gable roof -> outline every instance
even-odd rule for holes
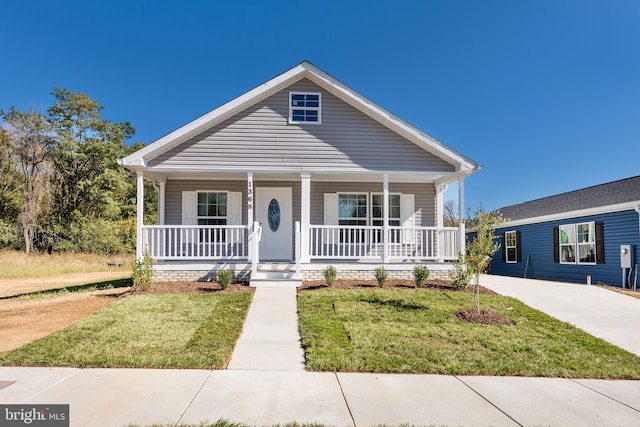
[[[478,164],[387,111],[305,60],[300,64],[283,73],[242,95],[183,126],[119,161],[123,165],[132,169],[143,169],[147,167],[147,162],[152,159],[258,102],[282,90],[300,80],[306,78],[355,108],[427,151],[441,158],[448,163],[455,165],[456,171],[466,175],[474,173],[481,168]]]
[[[632,209],[640,204],[640,176],[628,178],[543,198],[505,207],[498,209],[509,223],[519,222],[523,223],[530,222],[554,219],[553,217],[579,216],[610,211]]]

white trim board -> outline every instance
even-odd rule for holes
[[[573,218],[610,213],[628,210],[633,210],[640,206],[640,200],[636,201],[617,204],[572,211],[535,217],[505,222],[498,227],[500,229],[522,225],[525,225],[552,221]]]

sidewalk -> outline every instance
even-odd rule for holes
[[[258,288],[256,292],[240,339],[226,371],[194,370],[36,368],[0,368],[0,403],[70,404],[71,426],[121,426],[133,423],[138,425],[214,422],[219,419],[259,426],[289,423],[318,423],[329,426],[413,425],[484,426],[548,425],[553,426],[615,426],[640,425],[640,381],[617,381],[547,378],[380,374],[305,372],[302,368],[294,289]],[[510,278],[503,278],[490,286],[519,286],[519,282],[509,282]],[[578,307],[589,304],[587,300],[577,299],[573,303]]]

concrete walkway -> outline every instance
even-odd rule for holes
[[[413,425],[484,426],[548,425],[553,426],[625,426],[640,425],[640,381],[577,380],[548,378],[332,373],[307,372],[301,369],[302,358],[296,322],[295,290],[258,288],[256,292],[241,336],[228,369],[222,371],[190,370],[37,368],[0,368],[0,403],[51,404],[70,404],[71,426],[122,426],[131,423],[142,425],[157,423],[175,424],[211,422],[221,419],[258,426],[290,423],[319,423],[329,426]],[[484,285],[509,287],[500,280],[492,285],[484,278]],[[587,304],[583,299],[576,299],[575,305]],[[546,289],[541,292],[553,292],[555,288]],[[520,286],[515,280],[511,286]]]
[[[296,288],[292,287],[283,288],[269,287],[256,288],[242,331],[231,358],[228,369],[232,370],[293,371],[304,371],[305,367],[304,353],[301,347],[301,341],[298,324],[296,293]]]
[[[593,335],[628,351],[640,356],[640,299],[635,298],[609,290],[598,287],[579,284],[528,279],[523,279],[503,276],[483,275],[480,280],[480,284],[502,295],[513,297],[520,300],[531,307],[546,313],[558,319],[569,323]]]

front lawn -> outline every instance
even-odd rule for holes
[[[453,314],[458,308],[471,308],[471,295],[463,292],[447,292],[418,289],[371,289],[367,290],[329,290],[302,292],[298,293],[298,306],[302,339],[305,348],[308,370],[328,371],[423,373],[465,375],[501,375],[588,378],[617,378],[640,379],[640,358],[590,335],[566,323],[560,322],[509,297],[482,295],[481,301],[482,308],[502,312],[516,324],[510,326],[497,326],[468,323],[455,318]]]
[[[252,295],[249,291],[205,294],[146,294],[129,296],[111,304],[102,310],[60,331],[26,345],[0,358],[0,365],[11,366],[123,367],[148,368],[198,368],[217,369],[225,367],[241,330]]]

